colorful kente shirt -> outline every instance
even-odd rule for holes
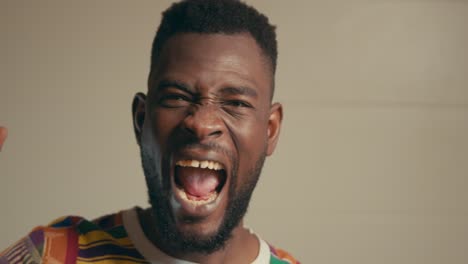
[[[30,263],[57,264],[62,263],[69,264],[74,263],[83,264],[88,263],[105,264],[116,263],[123,264],[146,263],[181,264],[193,264],[193,263],[168,256],[153,245],[145,236],[138,220],[137,207],[117,213],[105,216],[92,221],[87,220],[81,217],[73,216],[64,217],[52,222],[48,227],[37,227],[30,234],[0,253],[0,264],[15,263]],[[253,264],[260,264],[267,263],[274,264],[293,264],[300,263],[287,252],[269,245],[263,240],[259,238],[260,244],[259,254]]]

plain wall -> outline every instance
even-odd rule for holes
[[[247,216],[247,224],[268,241],[291,252],[304,263],[468,263],[468,1],[397,1],[247,1],[266,14],[278,26],[279,54],[275,100],[283,103],[285,114],[281,138],[275,155],[268,159]],[[34,226],[43,225],[60,216],[71,214],[92,218],[137,205],[147,206],[146,188],[132,128],[130,106],[134,93],[146,90],[151,42],[160,20],[160,14],[171,1],[65,1],[1,0],[0,13],[0,124],[9,127],[9,136],[0,157],[0,250],[29,232]]]

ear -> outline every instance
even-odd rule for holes
[[[3,145],[7,137],[8,133],[7,128],[5,127],[1,127],[0,125],[0,152],[1,150]]]
[[[276,147],[279,138],[282,120],[283,116],[283,112],[282,105],[279,103],[275,103],[271,106],[270,111],[270,113],[268,123],[268,127],[267,134],[268,140],[267,153],[265,153],[269,156],[272,155]]]
[[[133,125],[136,138],[138,144],[140,144],[141,139],[141,135],[145,118],[146,114],[146,95],[142,93],[137,93],[134,97],[132,105],[132,109]]]

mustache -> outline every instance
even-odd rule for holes
[[[215,142],[208,142],[204,143],[196,142],[192,142],[188,143],[182,144],[176,147],[179,149],[183,149],[192,150],[190,149],[196,150],[213,151],[215,152],[224,154],[232,160],[234,157],[233,153],[225,148],[219,144]]]

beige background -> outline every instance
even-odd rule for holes
[[[468,88],[468,1],[325,1],[252,1],[252,4],[269,16],[273,23],[278,25],[279,57],[276,100],[285,104],[285,119],[279,146],[275,155],[268,161],[247,218],[247,223],[267,240],[290,251],[305,263],[468,263]],[[131,126],[130,104],[134,92],[145,91],[151,42],[162,11],[171,1],[33,1],[1,0],[0,13],[1,40],[0,124],[8,126],[10,135],[0,156],[0,248],[4,248],[38,225],[47,223],[60,215],[75,214],[90,218],[136,205],[146,206],[146,190]]]

